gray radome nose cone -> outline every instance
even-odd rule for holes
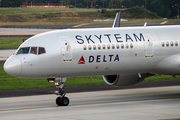
[[[20,75],[21,71],[21,63],[20,59],[19,59],[15,57],[11,57],[8,59],[7,60],[4,65],[4,70],[7,74],[17,77]]]

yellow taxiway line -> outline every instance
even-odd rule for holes
[[[73,27],[79,27],[84,25],[88,25],[86,24],[78,24],[80,25],[72,26]]]
[[[165,21],[159,24],[163,25],[161,24],[165,24],[169,21]]]

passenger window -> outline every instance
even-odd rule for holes
[[[102,48],[103,46],[103,49],[105,49],[105,45],[103,44]]]
[[[39,47],[39,51],[38,54],[41,54],[46,53],[45,48],[43,47]]]
[[[112,49],[115,49],[115,45],[113,43],[112,45]]]
[[[166,42],[166,46],[168,47],[169,46],[169,42]]]
[[[101,46],[99,44],[98,47],[99,51],[101,48]]]
[[[88,46],[89,50],[91,50],[91,45]]]
[[[173,46],[173,42],[171,40],[170,45]]]
[[[110,49],[110,45],[108,43],[107,48],[108,49]]]
[[[175,42],[175,46],[178,46],[178,42],[176,40]]]
[[[96,45],[93,45],[93,49],[96,50]]]
[[[129,47],[127,43],[126,44],[126,48],[128,48]]]
[[[117,43],[116,48],[119,49],[119,44],[118,45]]]
[[[123,49],[124,48],[124,44],[121,44],[121,48]]]
[[[31,47],[30,53],[33,54],[37,54],[37,47]]]
[[[130,47],[131,48],[133,48],[133,44],[131,42]]]
[[[165,45],[163,41],[162,43],[162,47],[166,46]]]
[[[85,46],[84,44],[83,49],[86,50],[86,45]]]
[[[26,47],[24,48],[20,48],[18,52],[16,53],[19,54],[28,54],[29,52],[30,47]]]

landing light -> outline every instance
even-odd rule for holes
[[[47,81],[50,83],[54,83],[54,81],[52,80]]]
[[[59,86],[59,83],[55,83],[56,86]]]
[[[56,78],[47,78],[48,82],[50,83],[54,83],[55,79]]]

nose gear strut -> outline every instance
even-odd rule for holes
[[[60,106],[68,106],[69,102],[69,100],[66,96],[65,98],[66,93],[64,91],[64,83],[66,82],[66,78],[64,77],[60,78],[55,78],[54,82],[56,86],[56,88],[59,90],[55,91],[55,94],[59,96],[58,98],[57,96],[56,103],[59,107]]]

